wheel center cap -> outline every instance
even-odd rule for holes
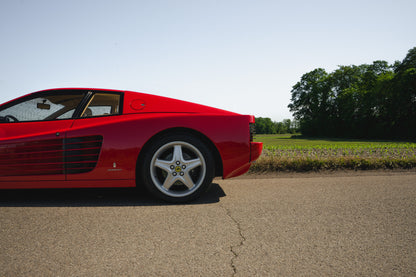
[[[175,169],[176,172],[181,172],[181,170],[182,170],[180,166],[176,166]]]

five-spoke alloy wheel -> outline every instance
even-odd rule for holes
[[[195,199],[208,188],[212,181],[214,174],[213,158],[207,146],[195,137],[184,134],[177,134],[175,135],[169,135],[160,140],[154,142],[145,154],[141,173],[144,184],[149,191],[156,196],[170,202],[186,202]]]

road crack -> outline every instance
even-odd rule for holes
[[[235,264],[235,261],[239,256],[237,252],[237,249],[242,247],[243,246],[246,239],[244,235],[243,234],[240,222],[234,217],[229,209],[222,205],[221,205],[224,210],[225,210],[227,215],[234,223],[237,228],[239,237],[239,243],[238,243],[234,245],[230,245],[230,252],[232,253],[233,257],[231,258],[230,265],[233,271],[233,275],[231,276],[235,276],[237,273],[237,268]]]

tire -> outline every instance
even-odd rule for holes
[[[139,169],[141,180],[149,192],[156,197],[172,203],[180,203],[192,201],[197,198],[206,191],[212,182],[214,175],[214,161],[210,150],[202,141],[195,137],[184,133],[168,135],[154,142],[145,151],[142,161],[139,161],[142,166]]]

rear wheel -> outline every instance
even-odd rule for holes
[[[214,171],[213,158],[208,147],[198,139],[192,136],[185,134],[172,134],[154,142],[145,152],[140,170],[140,174],[142,181],[146,187],[153,195],[166,201],[178,203],[190,201],[195,199],[205,192],[211,183],[214,176]]]

